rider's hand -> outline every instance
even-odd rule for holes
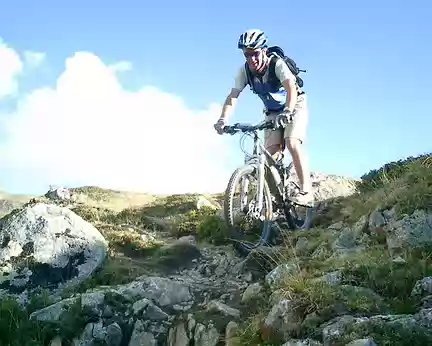
[[[284,110],[284,111],[277,115],[275,119],[275,128],[284,128],[290,123],[293,121],[293,117],[294,113],[293,113],[288,110]]]
[[[226,124],[226,123],[225,119],[221,118],[219,118],[217,122],[214,125],[214,127],[218,134],[222,135],[223,133],[223,129]]]

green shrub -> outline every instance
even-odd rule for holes
[[[432,153],[427,153],[415,157],[411,156],[407,157],[407,158],[396,161],[389,162],[377,169],[370,170],[369,172],[361,176],[362,181],[358,184],[358,188],[360,192],[365,192],[381,188],[386,184],[399,178],[405,174],[410,168],[410,164],[414,163],[423,162],[429,162],[431,157],[432,157]]]
[[[431,248],[415,249],[407,250],[401,255],[405,262],[401,264],[395,263],[388,256],[384,248],[377,246],[343,264],[343,271],[344,281],[352,284],[371,288],[371,289],[384,297],[392,306],[394,313],[403,314],[408,313],[415,313],[417,308],[416,303],[410,295],[416,281],[428,276],[432,276],[432,259],[430,258]]]
[[[182,216],[174,228],[174,231],[179,235],[187,235],[191,234],[195,235],[200,239],[205,239],[215,243],[223,243],[228,236],[228,232],[224,220],[217,215],[217,210],[206,207],[202,207],[204,208],[191,210]]]
[[[82,308],[80,299],[61,315],[59,321],[53,322],[38,321],[29,319],[30,311],[19,306],[17,302],[11,299],[0,300],[0,346],[46,346],[57,334],[62,337],[64,346],[71,345],[72,339],[80,334],[85,326],[90,320],[91,312]]]

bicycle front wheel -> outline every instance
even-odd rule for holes
[[[256,205],[258,201],[258,181],[255,166],[248,164],[236,169],[233,173],[229,181],[225,194],[224,212],[225,218],[234,247],[239,253],[243,255],[260,246],[268,244],[270,238],[273,212],[272,200],[269,187],[265,179],[263,189],[263,205],[262,210],[257,210]],[[235,202],[236,197],[240,197],[240,202],[238,206]],[[239,186],[239,193],[236,191]]]

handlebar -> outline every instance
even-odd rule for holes
[[[240,131],[244,132],[254,132],[258,130],[269,129],[274,129],[274,121],[270,120],[266,120],[254,125],[237,123],[231,126],[224,126],[223,131],[225,133],[232,134],[232,135]]]

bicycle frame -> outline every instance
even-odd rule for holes
[[[258,220],[263,222],[261,233],[260,241],[253,246],[239,245],[241,249],[248,251],[259,246],[264,245],[269,241],[273,231],[277,232],[281,232],[281,227],[272,227],[276,224],[283,218],[289,229],[305,228],[306,229],[310,227],[310,222],[306,222],[310,217],[310,209],[308,209],[308,215],[304,221],[291,214],[291,208],[296,204],[290,201],[290,193],[286,190],[290,185],[290,171],[293,165],[292,160],[287,168],[280,163],[283,158],[279,160],[274,159],[270,153],[263,145],[259,131],[266,129],[274,129],[273,122],[264,120],[260,123],[255,125],[238,123],[232,126],[225,126],[222,131],[232,135],[238,132],[248,133],[253,134],[253,150],[251,155],[245,152],[244,163],[243,167],[238,167],[232,175],[228,185],[226,198],[225,211],[228,225],[232,228],[235,234],[234,239],[242,239],[236,226],[234,226],[234,213],[238,210],[233,205],[232,199],[236,190],[234,184],[240,183],[241,189],[241,212],[245,213],[246,219],[251,221]],[[255,193],[248,204],[247,198],[249,179],[248,174],[251,174],[258,179],[257,196]],[[266,208],[266,215],[263,215],[262,210],[265,203],[269,203]]]
[[[247,164],[255,166],[257,171],[258,187],[258,197],[256,206],[259,211],[263,206],[263,200],[264,182],[266,175],[266,167],[270,173],[271,172],[271,181],[267,180],[269,184],[270,182],[274,186],[269,186],[271,191],[276,192],[282,199],[284,195],[283,190],[283,180],[277,169],[271,169],[277,167],[277,162],[272,156],[269,151],[265,148],[260,139],[260,135],[257,129],[254,133],[254,143],[253,154],[250,156],[246,155],[245,160],[245,164]]]
[[[234,134],[240,131],[244,132],[253,133],[254,139],[253,153],[250,155],[246,154],[244,162],[245,165],[251,165],[255,167],[257,173],[258,185],[258,194],[254,210],[261,211],[263,206],[264,188],[264,181],[266,177],[267,170],[271,172],[267,181],[270,184],[269,189],[276,195],[275,197],[282,200],[285,199],[283,178],[277,168],[278,164],[261,142],[259,131],[260,130],[273,128],[273,122],[271,121],[264,120],[257,125],[241,124],[238,123],[232,126],[227,126],[224,128],[224,132]],[[241,183],[242,189],[241,207],[244,208],[247,203],[248,179],[242,179]]]

